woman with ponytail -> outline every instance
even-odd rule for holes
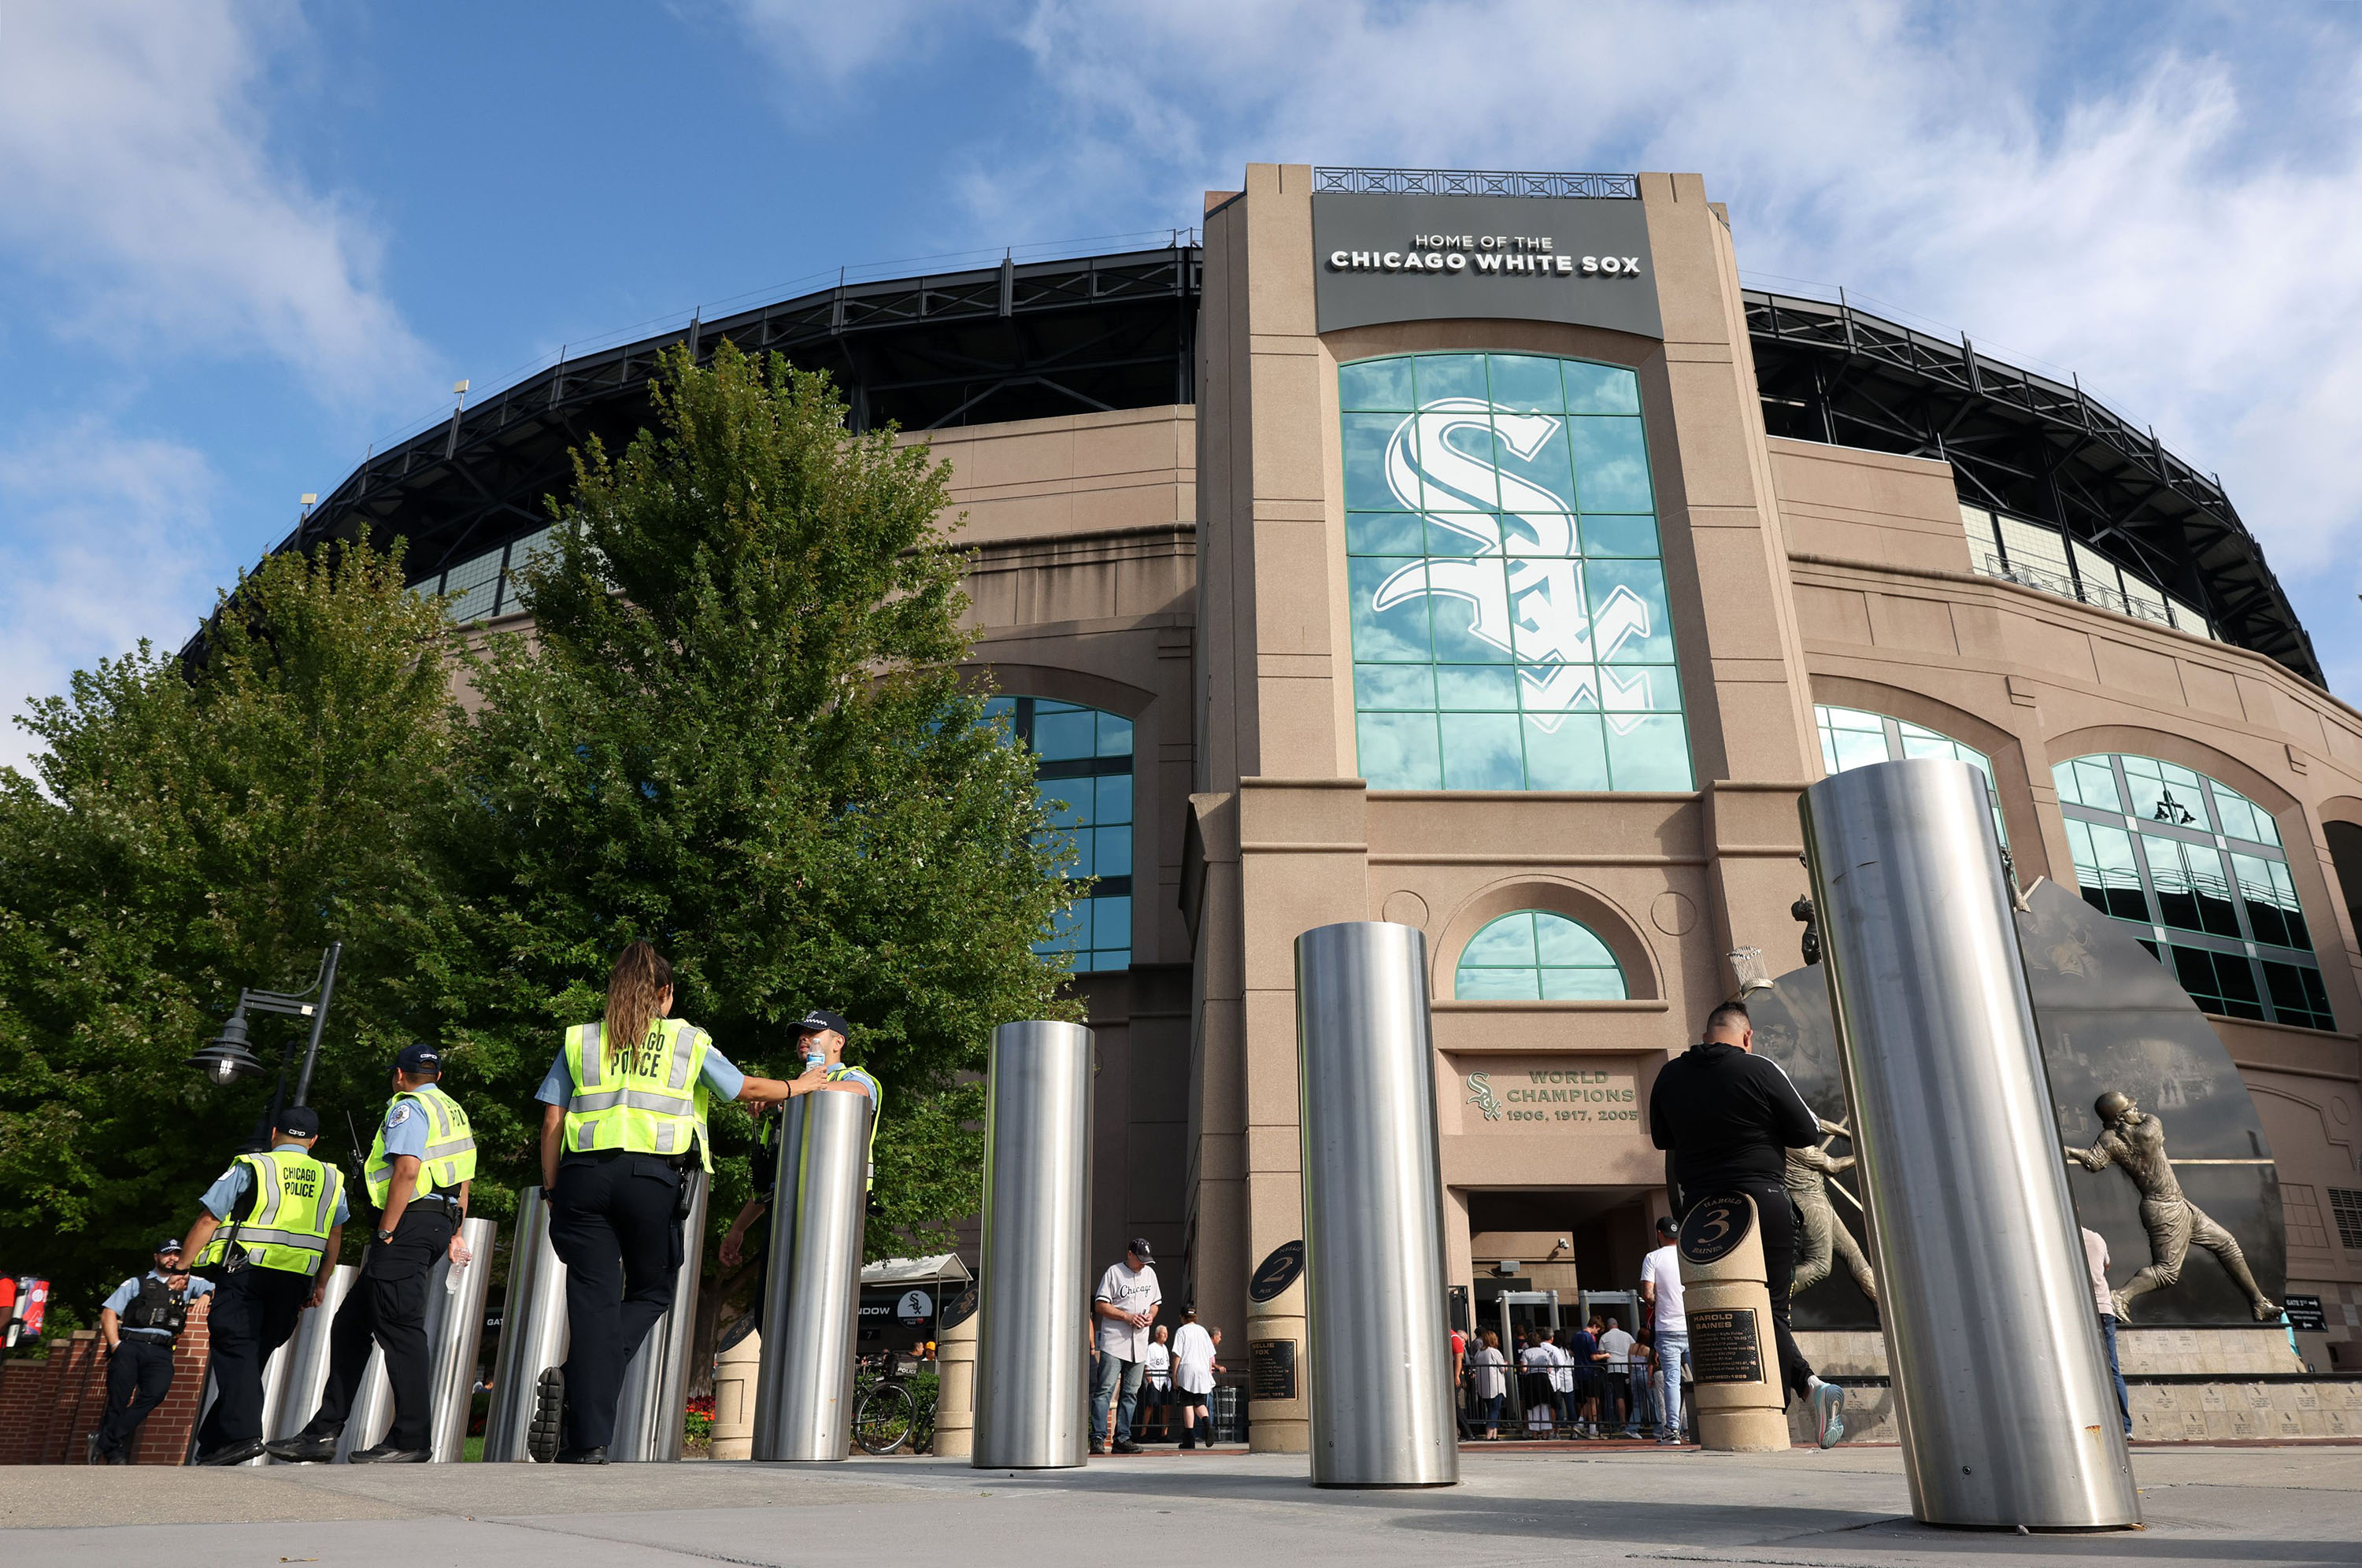
[[[567,1268],[570,1347],[564,1365],[543,1374],[527,1448],[535,1462],[605,1463],[625,1364],[670,1306],[685,1247],[683,1219],[691,1173],[712,1170],[706,1124],[712,1097],[769,1105],[811,1091],[862,1087],[831,1083],[816,1069],[791,1082],[745,1076],[724,1057],[702,1031],[670,1015],[674,993],[670,966],[648,943],[635,940],[620,954],[610,978],[603,1020],[571,1027],[537,1095],[545,1109],[542,1142],[543,1199],[551,1205],[550,1241]]]

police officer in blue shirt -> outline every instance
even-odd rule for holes
[[[140,1426],[169,1392],[174,1377],[175,1346],[191,1306],[215,1288],[211,1281],[190,1276],[182,1264],[180,1240],[168,1238],[155,1249],[154,1266],[144,1275],[125,1280],[101,1305],[99,1328],[108,1353],[105,1414],[89,1441],[88,1463],[128,1464],[130,1446]]]
[[[217,1286],[209,1319],[210,1364],[216,1400],[198,1430],[196,1464],[234,1466],[262,1452],[263,1368],[270,1356],[291,1338],[304,1308],[321,1303],[328,1275],[336,1265],[349,1204],[339,1174],[310,1157],[321,1126],[315,1110],[292,1106],[278,1112],[269,1154],[242,1155],[204,1192],[200,1214],[185,1233],[186,1257]]]
[[[331,1330],[329,1367],[319,1407],[301,1433],[266,1444],[271,1457],[294,1463],[332,1461],[374,1347],[381,1349],[395,1410],[383,1441],[350,1453],[350,1463],[430,1462],[432,1353],[425,1329],[431,1271],[443,1256],[462,1266],[472,1257],[457,1232],[465,1216],[475,1163],[473,1132],[464,1110],[440,1089],[440,1055],[431,1044],[414,1043],[399,1052],[392,1071],[392,1096],[363,1168],[371,1200],[381,1207],[377,1227],[357,1281],[339,1309]]]

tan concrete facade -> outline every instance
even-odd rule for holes
[[[1814,703],[1864,708],[1933,728],[1989,756],[2021,877],[2074,878],[2049,767],[2086,752],[2133,752],[2193,767],[2269,809],[2280,827],[2339,1025],[2336,1032],[2217,1020],[2266,1126],[2292,1206],[2303,1188],[2323,1218],[2290,1231],[2290,1288],[2323,1296],[2336,1342],[2362,1337],[2342,1319],[2362,1297],[2362,1251],[2341,1246],[2326,1192],[2357,1188],[2362,951],[2330,851],[2329,823],[2362,824],[2362,715],[2257,655],[1972,573],[1947,464],[1766,436],[1727,218],[1695,175],[1640,177],[1663,338],[1545,322],[1474,318],[1317,331],[1310,170],[1258,164],[1239,192],[1209,198],[1196,404],[939,432],[978,561],[971,583],[980,666],[1008,692],[1082,702],[1131,718],[1137,730],[1132,970],[1085,980],[1102,1042],[1093,1244],[1105,1262],[1135,1232],[1157,1242],[1169,1301],[1193,1296],[1208,1321],[1243,1324],[1249,1271],[1301,1231],[1292,960],[1296,934],[1327,922],[1385,918],[1421,928],[1429,942],[1453,1280],[1466,1285],[1508,1258],[1539,1287],[1630,1288],[1663,1187],[1643,1114],[1654,1072],[1730,990],[1729,948],[1760,945],[1778,972],[1797,961],[1790,902],[1805,890],[1794,797],[1822,771]],[[1639,376],[1696,789],[1674,793],[1373,791],[1357,772],[1338,366],[1374,355],[1450,349],[1549,353],[1628,366]],[[1628,1000],[1505,1003],[1454,996],[1460,949],[1494,916],[1527,908],[1568,913],[1600,935],[1625,971]],[[1566,1131],[1475,1116],[1465,1086],[1474,1075],[1575,1075],[1634,1111]]]

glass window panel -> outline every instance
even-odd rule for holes
[[[1540,970],[1542,1000],[1617,1000],[1626,999],[1628,990],[1619,968],[1549,968]]]
[[[1093,820],[1098,823],[1119,823],[1131,822],[1133,778],[1128,774],[1103,775],[1094,780],[1096,799]],[[1079,788],[1083,781],[1076,780],[1075,787]]]
[[[1436,717],[1428,713],[1363,713],[1356,715],[1358,764],[1362,776],[1372,790],[1435,790],[1442,788],[1440,755]]]
[[[1839,772],[1864,766],[1890,760],[1887,739],[1882,728],[1876,731],[1835,730],[1828,735],[1824,754],[1834,752],[1832,770]]]
[[[1392,358],[1363,361],[1340,367],[1341,404],[1344,410],[1407,411],[1414,406],[1410,359],[1407,358]]]
[[[2097,810],[2122,812],[2125,808],[2113,769],[2105,756],[2086,756],[2054,767],[2054,780],[2063,800]]]
[[[1638,513],[1654,510],[1641,424],[1639,420],[1577,416],[1569,419],[1581,509],[1587,513]]]
[[[1575,510],[1575,490],[1564,422],[1553,414],[1495,414],[1496,447],[1501,465],[1501,503],[1505,511],[1522,513],[1530,512],[1572,513]],[[1572,553],[1572,525],[1568,525],[1562,535],[1571,541],[1561,553]]]
[[[1500,519],[1491,513],[1437,512],[1427,514],[1425,531],[1426,546],[1429,555],[1441,559],[1501,555],[1506,547]]]
[[[1501,534],[1505,554],[1514,558],[1569,558],[1580,553],[1576,518],[1568,513],[1535,511],[1503,515]]]
[[[1434,668],[1426,665],[1382,665],[1358,664],[1354,669],[1356,708],[1360,711],[1432,711],[1437,705]]]
[[[1064,867],[1064,875],[1077,880],[1086,880],[1106,874],[1104,868],[1098,867],[1095,861],[1095,832],[1088,827],[1077,826],[1068,836],[1073,847],[1073,856]]]
[[[1534,911],[1535,945],[1540,962],[1546,966],[1616,966],[1614,955],[1601,940],[1585,926],[1568,917],[1546,911]]]
[[[1682,705],[1677,668],[1671,666],[1657,667],[1596,666],[1600,708],[1608,712],[1682,712]]]
[[[1640,412],[1636,373],[1628,369],[1573,359],[1561,361],[1570,414],[1637,414]]]
[[[1495,511],[1499,505],[1498,468],[1489,416],[1482,412],[1438,411],[1430,403],[1416,419],[1411,447],[1420,487],[1420,505],[1429,512]],[[1396,493],[1402,492],[1401,475],[1389,470]]]
[[[1128,896],[1093,898],[1087,901],[1091,904],[1092,946],[1102,949],[1128,949],[1131,935],[1131,899]]]
[[[2221,854],[2212,847],[2184,844],[2180,847],[2193,894],[2199,901],[2202,928],[2211,934],[2234,938],[2242,936]]]
[[[1493,921],[1470,941],[1462,956],[1462,965],[1511,966],[1533,966],[1539,962],[1532,911],[1519,911]]]
[[[1036,709],[1032,748],[1043,761],[1063,761],[1087,758],[1095,755],[1095,715],[1091,710],[1048,711],[1046,704]]]
[[[1431,604],[1431,633],[1435,659],[1440,663],[1509,663],[1516,657],[1508,639],[1512,618],[1508,602],[1505,562],[1495,557],[1469,560],[1432,562],[1427,569],[1426,580]]]
[[[1434,668],[1437,707],[1448,712],[1515,711],[1518,705],[1518,680],[1517,671],[1509,666],[1464,666],[1439,665]]]
[[[1113,826],[1100,826],[1092,830],[1094,876],[1105,878],[1130,876],[1132,870],[1132,825],[1127,823]]]
[[[1603,791],[1611,789],[1601,720],[1590,714],[1568,714],[1552,723],[1547,718],[1527,717],[1522,721],[1527,769],[1527,787],[1533,790],[1575,791]]]
[[[1417,558],[1354,558],[1349,560],[1349,590],[1352,604],[1352,636],[1353,657],[1362,662],[1429,662],[1433,658],[1427,563]]]
[[[1605,723],[1611,787],[1617,790],[1690,790],[1694,786],[1683,717],[1670,714],[1642,717],[1623,714]]]
[[[1487,383],[1484,354],[1418,355],[1415,361],[1415,390],[1418,404],[1424,409],[1445,398],[1464,398],[1487,401]]]
[[[1663,569],[1659,561],[1605,560],[1586,563],[1585,576],[1591,609],[1594,657],[1601,663],[1672,664],[1673,649]]]
[[[1420,515],[1415,513],[1352,513],[1347,518],[1348,554],[1365,556],[1416,556],[1425,552],[1424,527]]]
[[[2210,778],[2209,783],[2220,823],[2220,831],[2229,836],[2276,845],[2281,843],[2273,816],[2250,800]]]
[[[2196,897],[2181,856],[2184,846],[2178,841],[2144,832],[2141,844],[2148,866],[2151,885],[2157,896],[2160,922],[2166,925],[2191,931],[2202,930]]]
[[[2261,964],[2267,995],[2280,1021],[2308,1021],[2301,1016],[2310,1013],[2301,977],[2303,972],[2297,966],[2265,959]]]
[[[1594,656],[1591,623],[1585,591],[1586,566],[1579,561],[1530,559],[1513,562],[1507,568],[1512,640],[1521,659],[1535,664],[1589,663]],[[1629,599],[1618,602],[1618,611],[1627,620],[1646,617],[1645,607]]]
[[[1499,407],[1527,412],[1559,413],[1565,408],[1559,361],[1553,359],[1496,354],[1490,356],[1490,389],[1492,401]]]
[[[1861,711],[1832,706],[1816,707],[1816,716],[1836,730],[1873,733],[1884,736],[1885,721],[1882,715]]]
[[[1512,713],[1444,713],[1440,716],[1444,788],[1451,790],[1520,790],[1525,785],[1518,717]]]
[[[1660,549],[1656,523],[1652,517],[1586,514],[1580,520],[1579,528],[1583,552],[1591,557],[1658,557]]]
[[[2210,955],[2215,969],[2217,985],[2223,997],[2225,1010],[2231,1016],[2258,1020],[2266,1019],[2252,962],[2241,955],[2215,953]]]
[[[1396,429],[1406,422],[1403,415],[1382,414],[1348,414],[1341,415],[1341,426],[1346,505],[1350,511],[1417,510],[1418,495],[1399,496],[1390,483],[1386,469],[1386,452]]]
[[[1088,825],[1092,782],[1087,778],[1043,782],[1037,786],[1043,799],[1049,823],[1054,827],[1065,828]]]
[[[1462,968],[1456,977],[1455,992],[1460,999],[1540,1000],[1540,976],[1534,968]]]
[[[1097,714],[1097,755],[1101,757],[1131,756],[1133,749],[1133,721],[1102,711]]]

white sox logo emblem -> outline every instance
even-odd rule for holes
[[[1452,446],[1450,433],[1462,428],[1498,437],[1521,458],[1530,460],[1562,428],[1556,417],[1509,412],[1473,398],[1439,400],[1406,418],[1390,438],[1385,458],[1387,485],[1404,507],[1480,545],[1473,557],[1429,558],[1384,579],[1375,591],[1373,608],[1382,612],[1428,593],[1463,600],[1472,606],[1471,635],[1513,656],[1528,695],[1528,710],[1542,731],[1553,733],[1570,712],[1603,707],[1603,679],[1621,708],[1653,709],[1650,672],[1601,668],[1596,664],[1651,633],[1649,605],[1629,587],[1618,584],[1594,611],[1586,603],[1584,563],[1574,558],[1574,525],[1563,501],[1518,474]],[[1537,556],[1513,555],[1496,531],[1488,492],[1498,484],[1498,513],[1524,525]],[[1429,511],[1420,504],[1423,491],[1453,495],[1479,512]],[[1607,714],[1608,726],[1624,734],[1641,722],[1639,712]]]

